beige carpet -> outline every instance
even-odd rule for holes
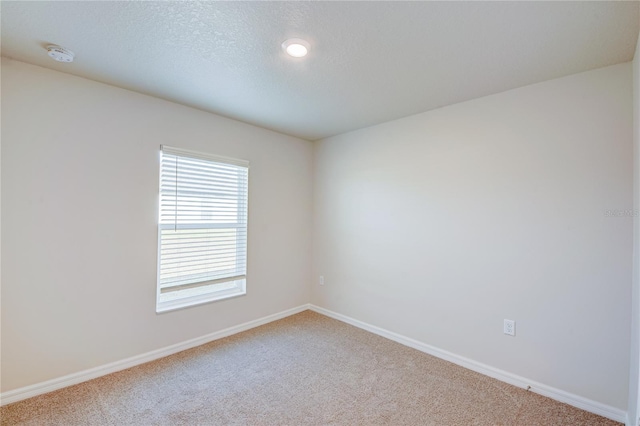
[[[324,425],[612,425],[617,423],[503,383],[310,311],[153,362],[45,395],[3,407],[0,411],[2,425]]]

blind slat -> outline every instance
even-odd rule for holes
[[[227,250],[223,252],[210,252],[204,253],[200,252],[180,253],[173,256],[166,255],[162,267],[178,264],[186,264],[194,262],[214,262],[231,259],[231,260],[241,258],[237,255],[237,251],[234,247],[232,250]]]
[[[234,258],[230,257],[225,259],[220,259],[215,261],[207,260],[196,262],[197,261],[187,262],[181,262],[170,265],[164,265],[161,269],[162,273],[166,275],[176,274],[177,275],[184,275],[187,270],[191,275],[196,271],[206,271],[217,272],[221,270],[226,270],[230,269],[237,270],[242,270],[242,268],[237,267]],[[238,260],[244,261],[244,257]]]

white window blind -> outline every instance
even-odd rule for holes
[[[248,162],[161,146],[158,273],[158,311],[168,310],[246,293],[246,260],[248,184]]]

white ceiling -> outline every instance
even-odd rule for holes
[[[1,1],[2,55],[12,58],[145,93],[307,139],[313,140],[493,93],[578,72],[632,60],[639,22],[639,2],[143,2],[55,2]],[[311,45],[310,54],[302,60],[286,57],[279,45],[289,37],[305,38]],[[44,46],[54,42],[77,53],[73,64],[60,64],[47,57]]]

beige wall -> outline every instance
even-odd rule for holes
[[[505,371],[624,410],[628,403],[632,234],[632,217],[606,217],[605,210],[632,210],[632,117],[631,64],[627,63],[537,84],[424,113],[319,141],[315,146],[314,211],[314,279],[312,303]],[[501,333],[505,317],[517,321],[516,338]],[[325,276],[325,286],[316,285],[319,274]]]
[[[312,143],[140,94],[2,58],[2,310],[2,392],[116,361],[298,306],[309,301]],[[155,311],[156,278],[158,161],[160,143],[251,161],[247,296],[158,315]]]

